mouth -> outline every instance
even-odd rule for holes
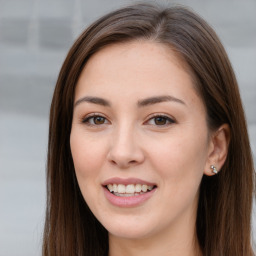
[[[138,184],[126,184],[128,185],[122,184],[113,184],[111,183],[104,186],[109,192],[116,196],[121,197],[132,197],[142,195],[147,193],[155,189],[156,187],[156,185]]]
[[[153,197],[157,189],[157,185],[153,183],[143,180],[136,178],[126,178],[114,177],[105,181],[102,185],[105,196],[108,201],[113,205],[119,207],[137,207],[145,203]]]

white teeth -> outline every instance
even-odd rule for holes
[[[111,192],[115,191],[113,190],[113,186],[114,185],[111,184],[107,185],[107,186],[110,192]]]
[[[114,193],[116,196],[125,197],[135,196],[135,194],[131,193],[133,194],[127,193],[122,193],[124,194],[120,193],[122,194],[117,193]],[[138,193],[137,195],[139,195]]]
[[[130,196],[135,194],[136,193],[144,193],[148,191],[148,190],[150,191],[155,187],[153,186],[142,184],[130,184],[126,185],[122,184],[108,184],[107,187],[110,192],[112,192],[120,194],[126,194],[126,196]]]
[[[113,192],[117,192],[117,185],[115,184],[113,184]]]
[[[141,193],[141,185],[140,184],[136,184],[135,187],[135,191],[139,193],[140,191]]]
[[[117,187],[117,192],[120,193],[125,193],[126,192],[126,188],[125,185],[121,184],[120,183]]]
[[[128,185],[126,187],[126,191],[124,192],[129,193],[134,193],[135,192],[135,188],[133,184]]]
[[[142,191],[145,192],[147,191],[148,186],[146,185],[142,185]]]
[[[148,190],[151,191],[152,190],[154,186],[148,186]]]

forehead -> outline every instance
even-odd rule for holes
[[[95,96],[100,96],[105,95],[113,98],[116,94],[120,97],[129,96],[132,98],[137,97],[151,97],[152,95],[158,95],[171,94],[177,97],[186,96],[188,101],[193,101],[196,95],[192,77],[186,65],[177,54],[167,46],[163,44],[147,41],[132,41],[134,42],[114,44],[107,46],[96,53],[89,59],[81,73],[77,85],[75,98],[85,94],[98,94]]]
[[[146,69],[155,68],[159,64],[169,64],[171,63],[177,67],[177,68],[182,69],[188,73],[190,73],[190,69],[179,53],[172,47],[166,44],[151,41],[141,40],[136,40],[136,41],[117,43],[105,46],[105,47],[94,54],[90,57],[85,66],[84,70],[89,70],[93,66],[98,68],[102,68],[110,70],[115,64],[124,66],[128,65],[133,62],[134,67],[138,67],[137,72],[146,71]],[[161,66],[161,69],[164,70],[164,66]]]

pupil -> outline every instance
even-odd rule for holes
[[[97,124],[103,124],[104,122],[104,118],[102,117],[95,117],[94,119],[94,123]]]
[[[155,123],[158,125],[165,125],[166,123],[166,119],[162,117],[159,117],[155,118]]]

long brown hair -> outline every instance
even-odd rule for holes
[[[227,55],[215,32],[203,19],[186,8],[178,6],[168,7],[163,7],[156,4],[141,3],[120,9],[106,15],[98,20],[82,33],[70,50],[60,72],[52,101],[50,116],[47,173],[47,205],[43,247],[43,256],[83,255],[98,256],[108,253],[108,233],[91,212],[81,194],[76,178],[69,143],[71,129],[73,110],[74,90],[81,71],[90,57],[105,46],[112,44],[136,40],[149,40],[167,45],[179,55],[187,64],[194,79],[195,86],[205,105],[207,112],[208,126],[210,130],[214,130],[224,123],[229,124],[231,135],[227,159],[221,171],[218,175],[211,177],[204,176],[201,183],[197,219],[197,237],[204,256],[249,256],[253,255],[251,243],[251,219],[252,201],[254,189],[254,175],[253,164],[245,118],[239,93],[237,82]]]

